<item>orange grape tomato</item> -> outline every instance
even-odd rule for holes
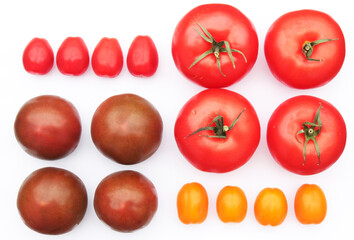
[[[322,222],[326,216],[327,210],[327,203],[326,198],[324,193],[320,187],[314,184],[303,184],[298,190],[295,196],[294,207],[296,216],[299,222],[303,224],[318,224]]]
[[[178,193],[177,200],[177,205],[178,215],[181,222],[185,224],[193,224],[202,223],[206,219],[208,211],[208,196],[206,191],[204,187],[200,184],[196,182],[188,183],[183,186]]]
[[[246,196],[243,191],[243,190],[238,187],[234,186],[225,186],[219,193],[217,199],[216,205],[217,209],[217,213],[221,221],[226,223],[229,222],[233,222],[238,223],[243,221],[246,215],[247,211],[247,200]]]
[[[288,208],[287,202],[286,198],[284,194],[280,189],[276,188],[264,188],[258,195],[255,202],[254,207],[254,213],[256,218],[259,223],[263,225],[267,225],[276,226],[281,224],[285,219],[287,214]]]

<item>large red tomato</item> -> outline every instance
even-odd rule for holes
[[[177,118],[174,129],[176,142],[181,152],[189,162],[197,168],[203,171],[223,173],[233,170],[241,166],[247,162],[253,154],[259,144],[260,136],[260,124],[256,112],[248,100],[242,96],[234,92],[223,89],[209,89],[199,93],[190,99],[182,108]]]
[[[181,19],[176,28],[173,36],[172,47],[172,54],[176,66],[186,77],[204,87],[213,88],[226,87],[238,81],[250,71],[256,61],[258,53],[258,38],[254,27],[248,18],[241,12],[232,6],[223,4],[206,4],[194,8]]]
[[[341,115],[335,107],[326,101],[312,96],[297,96],[282,103],[273,113],[268,123],[267,136],[268,147],[272,155],[277,162],[286,169],[295,173],[305,175],[315,174],[323,171],[335,163],[342,153],[346,143],[346,125]]]
[[[340,27],[330,16],[322,12],[311,10],[302,10],[288,13],[282,16],[275,21],[270,28],[266,36],[264,49],[266,58],[270,69],[274,76],[280,81],[294,88],[305,89],[317,87],[321,86],[327,83],[335,77],[341,68],[345,57],[345,40]]]

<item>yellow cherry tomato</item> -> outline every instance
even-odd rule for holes
[[[219,192],[216,205],[217,209],[217,213],[219,217],[222,222],[233,222],[238,223],[243,221],[246,215],[247,211],[247,199],[243,191],[239,187],[233,186],[226,186]]]
[[[206,219],[208,211],[208,198],[207,193],[204,187],[198,183],[194,182],[192,183],[188,183],[183,186],[180,190],[177,197],[177,205],[178,215],[181,222],[185,224],[193,224],[202,223]]]
[[[303,184],[298,190],[296,194],[294,204],[295,214],[299,222],[303,224],[318,224],[322,222],[326,216],[327,210],[327,203],[325,195],[320,187],[314,184]]]
[[[283,222],[286,217],[288,209],[287,201],[285,195],[280,189],[276,188],[264,188],[258,195],[255,202],[254,209],[255,216],[258,222],[263,225],[268,225],[275,226],[279,225]]]

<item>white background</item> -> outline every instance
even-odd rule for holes
[[[196,6],[210,1],[157,0],[99,1],[78,0],[44,1],[27,0],[23,1],[0,1],[0,24],[1,28],[0,49],[0,170],[0,235],[2,239],[106,239],[257,239],[336,239],[345,234],[347,239],[354,239],[353,232],[348,230],[353,228],[354,166],[353,136],[354,132],[353,87],[353,68],[354,58],[352,46],[354,42],[353,29],[354,15],[349,1],[276,1],[272,0],[264,1],[247,0],[231,1],[233,5],[242,11],[254,24],[259,36],[259,55],[254,68],[244,79],[228,88],[248,98],[257,111],[262,127],[260,145],[251,160],[241,168],[226,174],[214,174],[201,172],[190,165],[180,153],[175,143],[173,133],[174,123],[179,110],[188,99],[204,89],[183,77],[175,68],[171,53],[171,42],[174,29],[179,20],[190,10]],[[331,15],[341,26],[346,38],[347,55],[343,67],[335,79],[324,87],[310,90],[291,89],[274,79],[267,66],[263,51],[264,36],[274,20],[284,13],[304,8],[320,10]],[[271,157],[266,144],[266,124],[273,110],[284,100],[300,94],[308,94],[323,98],[338,108],[347,123],[348,137],[346,149],[337,163],[325,172],[312,176],[299,176],[282,169]],[[84,39],[91,54],[98,41],[103,37],[114,37],[119,40],[125,57],[133,37],[142,34],[150,35],[157,46],[160,59],[158,70],[153,77],[143,79],[130,76],[125,64],[120,75],[114,79],[101,78],[94,75],[91,66],[83,76],[73,77],[61,75],[55,66],[49,74],[42,76],[29,75],[22,67],[22,51],[33,37],[47,38],[55,53],[63,40],[69,36],[79,36]],[[90,136],[90,124],[93,113],[99,104],[110,96],[128,92],[138,94],[153,103],[159,111],[164,121],[163,141],[157,152],[149,160],[134,166],[122,166],[106,158],[95,149]],[[23,224],[16,207],[17,192],[22,182],[32,171],[47,166],[66,168],[78,175],[86,185],[89,199],[87,211],[83,221],[72,231],[64,235],[52,236],[41,235],[29,229]],[[82,135],[78,148],[66,158],[56,161],[46,161],[33,158],[24,152],[17,143],[13,131],[13,125],[18,109],[29,99],[42,94],[54,94],[65,98],[73,103],[79,111],[82,122]],[[113,231],[97,218],[93,208],[93,197],[96,186],[107,174],[124,169],[138,170],[145,175],[155,184],[159,198],[159,206],[156,215],[147,227],[129,234]],[[209,195],[209,213],[205,222],[199,225],[184,225],[178,221],[176,206],[176,195],[182,184],[196,180],[204,185]],[[328,212],[325,221],[319,225],[303,225],[297,222],[293,209],[294,193],[303,183],[316,183],[325,191],[328,203]],[[287,217],[282,225],[273,228],[261,226],[254,217],[253,206],[257,194],[265,187],[277,187],[284,191],[288,201],[289,209]],[[241,224],[224,224],[217,217],[215,203],[218,192],[226,185],[237,185],[243,189],[248,199],[248,214]]]

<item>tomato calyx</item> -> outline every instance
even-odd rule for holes
[[[340,39],[337,38],[335,39],[320,39],[312,42],[306,41],[305,42],[302,47],[302,51],[308,61],[324,61],[321,59],[315,59],[311,58],[311,56],[313,52],[313,47],[319,44],[331,41],[335,41]]]
[[[234,69],[236,68],[232,52],[236,52],[242,55],[247,64],[247,60],[243,52],[239,51],[241,50],[232,49],[229,42],[224,40],[219,42],[217,42],[214,38],[207,30],[207,29],[202,26],[198,23],[196,24],[201,28],[203,32],[200,32],[198,29],[194,28],[197,33],[206,41],[210,43],[212,45],[210,49],[206,51],[202,54],[192,63],[188,69],[190,69],[196,64],[204,58],[210,54],[214,54],[215,58],[216,57],[218,68],[222,76],[226,77],[223,73],[221,69],[220,57],[219,56],[221,52],[227,52],[230,59],[232,63]]]
[[[244,108],[241,112],[231,124],[230,126],[224,125],[224,122],[223,117],[218,114],[213,119],[208,125],[208,126],[200,128],[194,132],[184,138],[187,138],[199,132],[209,130],[213,131],[215,135],[199,135],[200,137],[204,137],[217,138],[226,139],[227,137],[226,132],[231,130],[235,125],[238,120],[242,114],[246,109]],[[214,124],[215,122],[215,126],[211,126]]]
[[[305,138],[305,141],[303,149],[303,165],[305,164],[306,156],[306,148],[307,144],[311,139],[314,143],[315,147],[318,157],[319,160],[317,165],[320,165],[321,161],[320,160],[320,151],[316,138],[319,134],[321,130],[322,126],[322,124],[320,118],[320,110],[322,106],[320,102],[320,106],[317,111],[313,122],[306,122],[302,123],[303,129],[299,130],[297,133],[296,137],[298,142],[301,143],[301,142],[298,137],[299,134],[304,134]]]

